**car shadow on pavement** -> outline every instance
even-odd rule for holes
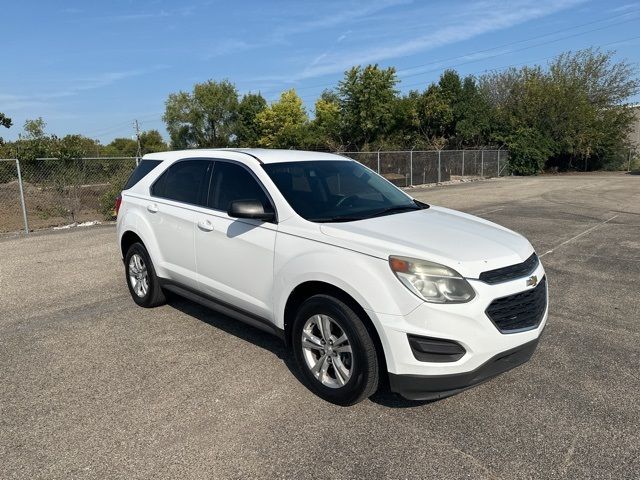
[[[411,408],[420,407],[437,401],[439,400],[427,400],[421,401],[409,400],[389,390],[389,385],[385,382],[374,395],[369,398],[371,402],[390,408]]]
[[[167,301],[169,306],[218,329],[273,353],[283,362],[297,381],[304,385],[299,370],[291,352],[279,338],[220,313],[214,311],[206,307],[174,294],[168,294]],[[410,401],[390,391],[385,377],[379,389],[369,400],[377,404],[390,408],[406,408],[417,407],[433,402],[431,401]]]

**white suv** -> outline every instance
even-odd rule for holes
[[[519,234],[478,217],[419,202],[371,170],[353,160],[333,154],[287,150],[217,149],[167,152],[146,155],[131,176],[117,204],[117,231],[130,292],[136,304],[149,308],[163,303],[168,290],[281,337],[292,349],[307,387],[325,400],[344,405],[353,404],[372,395],[387,375],[390,389],[410,399],[434,399],[451,395],[529,360],[547,319],[547,289],[544,270],[529,242]]]

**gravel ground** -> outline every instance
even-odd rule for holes
[[[617,174],[587,175],[500,179],[410,191],[418,199],[476,214],[525,234],[535,246],[547,270],[550,292],[550,318],[538,350],[529,363],[454,397],[431,403],[411,403],[385,391],[350,409],[320,401],[297,381],[289,354],[276,339],[179,298],[152,311],[135,307],[126,288],[113,225],[0,240],[0,478],[297,478],[640,478],[640,176]]]

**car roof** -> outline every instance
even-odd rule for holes
[[[223,149],[194,149],[175,151],[151,153],[144,156],[143,159],[168,160],[176,160],[186,158],[211,158],[230,159],[237,160],[246,157],[247,161],[253,160],[262,163],[275,163],[309,161],[336,160],[352,160],[338,154],[308,151],[281,149],[235,148],[225,148]]]

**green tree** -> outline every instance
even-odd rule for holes
[[[51,152],[55,157],[65,160],[79,159],[85,157],[92,157],[97,156],[100,147],[98,141],[76,134],[71,135],[67,135],[56,142],[55,151]]]
[[[421,94],[417,91],[413,90],[404,95],[399,97],[394,101],[393,120],[390,131],[386,136],[384,148],[402,149],[415,148],[423,148],[425,145],[420,133],[420,118],[419,114]]]
[[[4,127],[8,129],[12,126],[12,122],[11,118],[7,117],[4,113],[0,112],[0,126]],[[4,142],[3,138],[0,135],[0,144],[1,146]]]
[[[101,167],[96,160],[82,160],[82,157],[95,156],[100,144],[94,140],[74,133],[57,140],[55,144],[55,151],[50,153],[60,160],[47,162],[40,181],[56,192],[61,206],[68,214],[72,222],[78,221],[78,214],[86,203],[87,191],[83,185],[97,181],[101,181],[105,178],[100,175]]]
[[[261,135],[259,140],[259,144],[264,147],[273,148],[288,148],[301,146],[304,142],[305,134],[305,130],[308,126],[308,117],[303,106],[303,102],[293,88],[282,93],[279,100],[273,103],[257,115],[257,122],[260,128]]]
[[[13,171],[13,165],[10,165],[4,162],[0,162],[0,183],[5,183],[13,180],[14,176]],[[12,156],[12,145],[6,145],[1,135],[0,138],[0,158],[6,158]],[[10,128],[12,126],[12,122],[10,118],[4,115],[4,113],[0,112],[0,125],[6,128]]]
[[[238,105],[238,115],[236,131],[236,143],[242,147],[252,147],[258,144],[260,136],[260,127],[257,118],[258,115],[267,108],[267,102],[260,93],[256,94],[248,93],[243,96]]]
[[[640,85],[632,67],[625,61],[614,61],[612,53],[590,49],[559,55],[545,70],[538,66],[515,69],[484,76],[481,80],[481,89],[494,108],[493,137],[497,142],[507,144],[516,173],[535,173],[543,168],[572,169],[593,169],[615,165],[616,159],[624,159],[618,153],[624,149],[632,118],[631,112],[625,102],[638,91]]]
[[[102,151],[102,155],[110,157],[135,157],[137,153],[137,141],[131,138],[123,138],[116,138],[107,145],[103,147]]]
[[[2,126],[6,128],[10,128],[12,126],[12,122],[11,118],[7,117],[4,113],[0,112],[0,126]]]
[[[167,151],[169,148],[158,130],[151,130],[145,131],[140,134],[141,153],[144,155],[148,153]]]
[[[446,143],[446,138],[447,132],[451,131],[451,126],[454,120],[454,112],[449,99],[442,91],[439,85],[431,84],[417,101],[417,115],[419,128],[423,139],[433,148],[443,148]]]
[[[318,99],[315,104],[315,117],[311,127],[311,143],[316,146],[327,148],[331,150],[342,150],[345,143],[342,137],[342,115],[339,98],[334,91],[325,90]]]
[[[461,119],[462,115],[462,96],[463,88],[461,79],[459,75],[455,70],[448,69],[443,72],[440,78],[438,84],[439,93],[451,112],[450,117],[448,122],[441,125],[443,136],[451,142],[455,141],[456,125]]]
[[[45,134],[46,124],[42,118],[38,117],[39,118],[26,120],[23,127],[23,134],[19,135],[19,140],[15,142],[18,159],[31,161],[37,158],[55,156],[57,152],[56,147],[57,137]]]
[[[474,77],[466,76],[463,81],[458,100],[456,103],[454,115],[456,118],[454,137],[455,136],[457,148],[466,147],[480,147],[486,145],[489,141],[493,116],[493,112],[489,103],[478,87]]]
[[[32,120],[26,120],[23,128],[25,139],[30,140],[42,139],[45,135],[46,124],[41,116],[37,118]]]
[[[238,112],[238,95],[235,85],[227,80],[218,82],[211,80],[195,85],[192,93],[182,92],[170,94],[165,104],[165,113],[163,117],[170,135],[172,144],[175,148],[214,147],[225,147],[230,145],[234,137]]]
[[[339,84],[338,93],[343,121],[343,138],[348,139],[350,145],[360,149],[381,138],[388,132],[393,119],[394,107],[397,91],[395,87],[398,81],[394,68],[381,69],[376,65],[369,65],[365,67],[354,67],[347,71],[344,78]]]
[[[602,52],[596,49],[588,49],[573,53],[569,52],[559,55],[549,66],[549,81],[558,98],[556,102],[551,102],[551,106],[556,108],[552,116],[558,121],[551,124],[551,134],[558,145],[558,153],[552,160],[552,164],[561,168],[600,168],[617,156],[619,150],[624,149],[633,119],[632,113],[625,103],[631,96],[638,92],[639,84],[634,68],[625,61],[613,61],[614,52]]]

